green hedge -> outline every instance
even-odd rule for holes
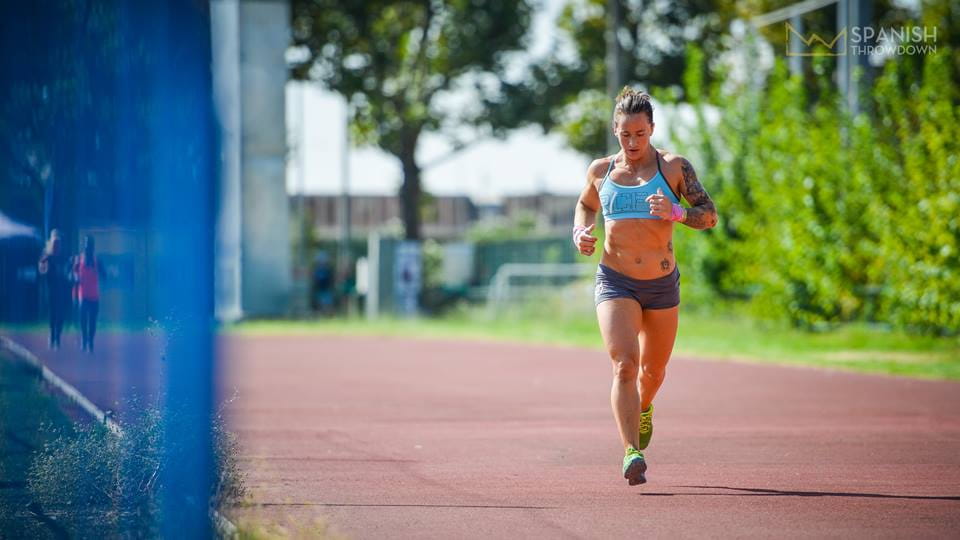
[[[692,48],[685,82],[686,98],[698,112],[695,130],[672,141],[679,151],[693,156],[702,180],[718,205],[720,225],[709,232],[680,230],[677,244],[696,298],[744,298],[759,317],[788,320],[801,327],[817,328],[840,322],[859,320],[883,323],[916,332],[955,335],[960,327],[960,110],[958,106],[958,71],[951,49],[941,45],[936,55],[892,58],[860,97],[862,113],[855,117],[847,115],[831,80],[832,66],[824,62],[814,65],[814,80],[791,77],[780,59],[762,86],[732,87],[722,74],[713,85],[704,84],[705,60],[701,51]],[[719,112],[719,118],[709,120],[707,102]]]

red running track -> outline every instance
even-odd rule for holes
[[[960,384],[772,366],[709,362],[675,357],[656,403],[655,435],[648,452],[648,484],[630,488],[620,474],[621,450],[609,406],[610,366],[603,353],[595,350],[450,341],[441,342],[378,338],[295,337],[240,337],[227,340],[225,391],[238,393],[227,411],[244,447],[242,461],[256,506],[233,513],[266,521],[309,523],[321,517],[333,532],[356,538],[560,538],[667,537],[954,537],[960,529]]]

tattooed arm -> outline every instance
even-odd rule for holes
[[[709,229],[716,225],[718,220],[717,211],[714,203],[699,181],[692,165],[686,158],[679,158],[682,177],[679,187],[680,194],[690,203],[691,207],[687,209],[687,218],[681,222],[694,229]]]

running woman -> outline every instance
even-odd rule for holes
[[[649,141],[654,131],[653,108],[648,94],[625,87],[617,97],[613,118],[613,130],[622,149],[614,155],[594,160],[588,168],[586,184],[575,207],[573,241],[579,252],[588,256],[594,253],[597,239],[593,234],[597,212],[603,210],[606,236],[596,277],[595,300],[600,331],[613,365],[611,404],[625,452],[622,471],[630,486],[645,483],[647,466],[642,451],[649,445],[653,430],[653,400],[664,380],[677,332],[680,275],[676,265],[672,240],[674,222],[696,229],[708,229],[717,224],[717,212],[713,202],[699,181],[692,165],[684,157],[653,147]],[[690,208],[680,205],[681,197],[688,201]]]

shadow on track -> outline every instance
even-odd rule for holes
[[[931,500],[960,501],[960,496],[936,496],[902,495],[837,492],[803,491],[790,491],[756,488],[742,488],[722,486],[675,486],[681,488],[730,490],[742,493],[640,493],[644,496],[782,496],[805,497],[842,497],[865,498],[920,500]]]

